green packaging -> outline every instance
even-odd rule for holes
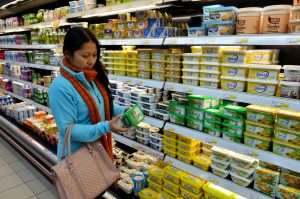
[[[239,120],[244,119],[247,111],[248,110],[244,107],[233,105],[227,105],[225,106],[224,107],[224,113],[223,111],[224,116],[231,118],[233,118]]]
[[[137,127],[139,123],[143,121],[144,119],[144,115],[141,109],[138,105],[135,105],[131,107],[123,114],[123,118],[122,119],[124,123],[126,126],[130,126]]]
[[[211,106],[211,100],[212,98],[207,96],[195,95],[188,95],[187,98],[190,104],[199,108],[206,109],[206,108],[210,108]]]
[[[222,121],[223,115],[221,110],[217,109],[208,109],[206,110],[205,111],[205,120],[210,120],[221,123]]]

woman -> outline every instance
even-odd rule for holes
[[[71,134],[71,153],[77,150],[87,142],[93,142],[100,139],[108,154],[112,157],[111,131],[116,132],[123,132],[128,130],[118,125],[119,115],[123,113],[124,108],[113,104],[109,85],[109,81],[104,68],[99,60],[100,56],[100,46],[95,36],[88,29],[77,27],[69,30],[65,36],[63,48],[64,57],[62,62],[61,71],[61,75],[54,80],[49,90],[49,100],[51,109],[59,129],[59,139],[57,149],[57,155],[59,160],[66,156],[66,151],[62,152],[62,147],[65,133],[67,128],[72,124],[74,124]]]

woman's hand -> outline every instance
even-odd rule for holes
[[[122,132],[126,132],[130,129],[122,127],[121,116],[120,114],[119,116],[113,117],[109,122],[111,131],[117,133]]]

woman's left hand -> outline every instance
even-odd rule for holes
[[[122,132],[126,132],[130,129],[122,127],[121,124],[120,119],[121,121],[121,115],[118,116],[114,117],[109,121],[109,123],[111,131],[117,133]]]

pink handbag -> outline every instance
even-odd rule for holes
[[[64,199],[94,199],[106,190],[120,178],[120,174],[114,165],[113,162],[102,145],[100,141],[97,141],[92,143],[88,143],[77,151],[70,155],[71,149],[70,144],[71,134],[74,125],[71,125],[67,128],[66,132],[63,145],[63,154],[65,151],[65,147],[67,144],[67,156],[64,158],[56,165],[52,168],[55,174],[55,182],[58,192],[59,198]]]

